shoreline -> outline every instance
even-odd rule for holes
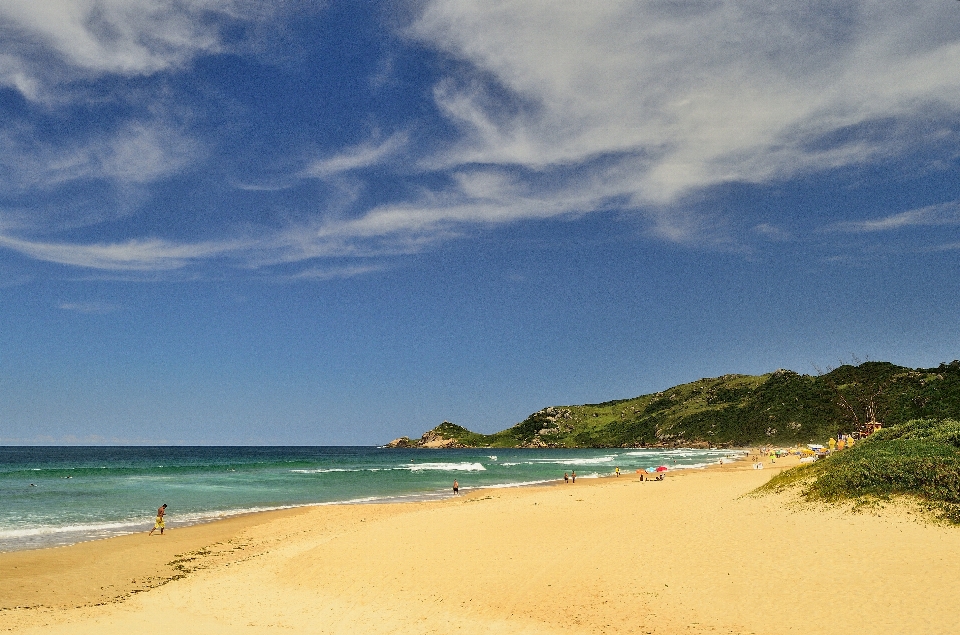
[[[609,481],[637,479],[636,472],[617,477],[612,474],[580,478],[576,484],[564,484],[562,479],[533,483],[462,487],[459,498],[447,493],[431,497],[416,495],[410,500],[385,500],[366,502],[326,502],[239,513],[223,518],[168,528],[166,534],[150,536],[150,548],[144,559],[141,551],[143,540],[149,529],[113,536],[95,538],[74,543],[0,552],[0,612],[26,607],[62,608],[118,602],[177,578],[184,573],[169,563],[203,549],[212,552],[202,557],[204,568],[212,563],[221,564],[231,560],[223,551],[236,551],[245,533],[275,520],[309,513],[315,510],[358,507],[397,508],[438,505],[453,501],[481,498],[488,492],[509,491],[531,491],[561,487],[589,487],[605,485]],[[45,571],[58,568],[71,570],[60,574],[58,583],[75,578],[80,588],[46,595],[44,589],[54,581],[48,574],[37,577],[32,584],[27,581],[37,569]],[[726,463],[670,470],[667,479],[710,471],[743,469],[743,459]],[[139,557],[134,565],[125,556],[133,552]],[[104,559],[103,553],[122,555]],[[60,596],[51,604],[51,596]]]
[[[33,635],[126,634],[153,623],[183,634],[312,632],[410,635],[431,632],[545,634],[630,633],[654,635],[736,633],[763,635],[920,632],[946,635],[955,631],[954,599],[960,590],[960,529],[930,523],[907,504],[859,512],[822,505],[798,505],[791,496],[750,494],[773,475],[798,463],[793,457],[756,471],[748,460],[668,473],[664,481],[640,483],[635,473],[531,487],[475,490],[457,497],[405,504],[335,505],[258,513],[176,530],[162,537],[139,534],[54,549],[0,554],[0,630]],[[29,600],[16,609],[11,592]]]
[[[200,518],[185,521],[175,516],[168,520],[168,529],[182,530],[187,528],[219,522],[247,515],[325,506],[383,504],[401,504],[442,500],[452,497],[447,489],[436,489],[407,494],[387,494],[328,501],[283,504],[274,506],[213,510],[191,514]],[[49,541],[37,540],[37,544],[21,545],[11,549],[0,548],[0,555],[10,553],[69,547],[74,545],[134,535],[143,531],[149,531],[154,522],[151,517],[136,522],[119,520],[106,520],[101,522],[67,527],[31,528],[39,536],[50,536]],[[461,487],[462,492],[533,487],[562,484],[562,478],[542,479],[530,481],[509,482]],[[671,466],[670,470],[675,474],[682,471],[710,469],[716,467],[716,463],[704,464]],[[611,473],[581,475],[581,479],[590,480],[601,479],[615,476]],[[747,453],[751,448],[724,448],[725,451]],[[66,538],[60,541],[57,537],[71,533],[77,534],[77,538]],[[747,457],[743,455],[738,458],[732,458],[731,462],[743,461]],[[698,450],[698,448],[669,448],[677,450]],[[98,530],[108,535],[89,535]],[[593,450],[604,448],[587,448]]]

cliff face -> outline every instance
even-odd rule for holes
[[[892,425],[914,419],[960,418],[960,360],[931,369],[911,369],[884,362],[867,362],[856,366],[844,365],[825,374],[810,376],[783,369],[761,376],[731,375],[703,379],[639,397],[594,404],[546,407],[532,414],[518,424],[494,434],[480,434],[446,421],[416,440],[402,438],[391,442],[388,447],[516,447],[541,448],[610,447],[721,447],[766,444],[789,445],[822,440],[841,433],[851,433],[873,419]]]

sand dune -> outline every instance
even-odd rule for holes
[[[787,506],[785,498],[744,496],[773,473],[732,467],[671,476],[659,483],[639,483],[634,475],[548,487],[478,491],[459,498],[430,503],[325,507],[255,515],[173,532],[162,538],[139,535],[38,552],[0,555],[0,629],[21,633],[129,633],[158,629],[173,633],[526,633],[957,633],[955,599],[960,591],[960,529],[923,524],[902,508],[874,514],[852,514],[844,510]],[[114,602],[92,605],[130,592],[127,576],[145,588],[177,575],[185,576]],[[25,603],[38,608],[12,609]]]

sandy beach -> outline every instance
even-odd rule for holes
[[[794,504],[787,497],[746,495],[773,475],[775,469],[754,470],[745,462],[714,469],[672,473],[662,482],[639,482],[635,474],[546,487],[480,490],[442,501],[385,505],[326,506],[250,515],[147,537],[146,533],[58,548],[0,554],[0,631],[23,633],[133,633],[147,630],[186,634],[245,633],[757,633],[956,633],[955,599],[960,590],[960,529],[923,523],[905,506],[864,513]]]

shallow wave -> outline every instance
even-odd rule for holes
[[[375,471],[381,471],[376,468],[317,468],[315,469],[295,469],[289,470],[290,473],[311,474],[338,472],[352,472]]]
[[[592,465],[613,463],[618,458],[617,455],[607,455],[609,456],[597,457],[571,458],[543,458],[545,459],[536,458],[530,459],[529,464],[546,464],[569,465]]]
[[[458,462],[454,463],[442,462],[427,462],[425,463],[412,463],[394,467],[378,468],[330,468],[296,469],[289,470],[290,473],[307,474],[315,474],[345,472],[375,472],[400,470],[416,472],[421,471],[486,471],[485,467],[479,462]]]
[[[52,536],[72,533],[98,537],[104,534],[130,533],[143,528],[152,526],[154,519],[153,515],[108,522],[82,523],[54,526],[30,526],[0,529],[0,540],[23,538],[38,536]],[[176,519],[167,521],[168,527],[179,527],[202,523],[243,514],[294,508],[304,505],[291,504],[276,506],[260,506],[213,511],[177,513]]]
[[[55,526],[34,526],[0,529],[0,553],[43,547],[63,546],[83,542],[145,531],[153,526],[154,518],[150,516],[111,522],[89,523]],[[270,506],[257,506],[214,511],[178,513],[175,520],[167,520],[167,529],[186,527],[246,514],[309,507],[359,504],[412,502],[441,499],[449,496],[447,489],[409,494],[378,495],[329,501]]]
[[[413,463],[394,469],[404,469],[412,471],[424,471],[428,470],[445,471],[486,471],[486,469],[480,462],[466,462],[452,463],[438,462],[436,463]]]
[[[677,450],[641,450],[625,452],[625,456],[655,457],[660,456],[664,456],[672,458],[683,458],[709,456],[714,456],[722,458],[729,456],[733,457],[745,454],[745,452],[738,450],[688,450],[681,449]]]
[[[136,519],[136,520],[56,526],[31,526],[13,529],[0,529],[0,540],[32,537],[39,536],[50,536],[71,533],[92,533],[109,532],[119,530],[126,530],[153,522],[152,519]]]

